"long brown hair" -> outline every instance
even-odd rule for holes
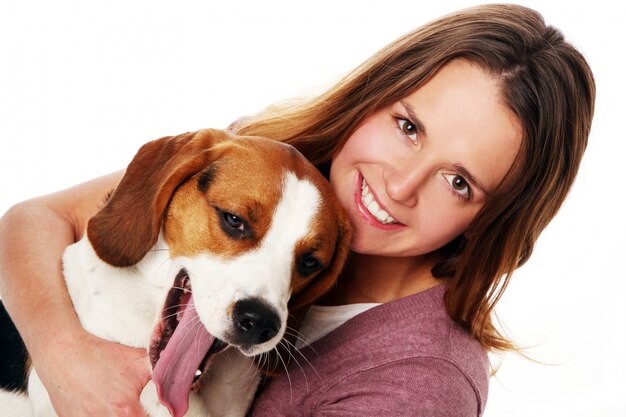
[[[527,261],[540,233],[558,211],[574,181],[589,135],[595,99],[595,84],[590,68],[581,54],[565,40],[560,31],[545,24],[541,15],[532,9],[516,5],[485,5],[457,12],[432,22],[396,40],[358,67],[332,88],[319,96],[277,104],[244,121],[236,128],[240,133],[266,136],[292,144],[320,168],[326,166],[363,120],[378,110],[394,103],[412,93],[431,78],[444,65],[454,59],[464,59],[476,63],[499,80],[503,100],[523,127],[524,142],[515,168],[485,204],[465,233],[441,249],[442,259],[432,270],[433,275],[449,280],[444,302],[450,317],[465,328],[487,348],[506,349],[514,347],[493,325],[492,312],[514,270]]]

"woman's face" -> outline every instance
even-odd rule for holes
[[[352,250],[358,253],[387,256],[411,256],[425,254],[439,248],[464,232],[485,202],[487,195],[497,187],[513,164],[522,142],[522,135],[519,123],[502,102],[497,80],[476,65],[462,60],[455,60],[445,66],[427,83],[415,92],[396,103],[373,114],[360,125],[333,160],[329,179],[343,206],[348,210],[355,229]]]

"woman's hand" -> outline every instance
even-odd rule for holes
[[[82,417],[87,416],[110,417],[143,417],[147,416],[139,400],[139,395],[151,376],[151,371],[147,353],[144,349],[132,348],[98,338],[81,330],[73,336],[65,335],[59,337],[37,360],[33,359],[35,368],[49,395],[53,406],[59,417]]]
[[[146,352],[99,339],[82,329],[72,305],[62,273],[61,257],[65,248],[81,237],[89,218],[98,211],[110,190],[114,189],[122,176],[122,171],[49,195],[15,205],[0,218],[0,292],[4,304],[24,340],[38,374],[48,392],[54,407],[60,417],[87,416],[146,416],[139,402],[139,394],[149,379],[151,373]]]

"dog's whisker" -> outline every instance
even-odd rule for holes
[[[307,347],[311,349],[316,355],[317,356],[319,356],[317,352],[312,346],[311,344],[307,342],[303,335],[298,331],[289,327],[288,327],[286,332],[284,333],[286,334],[294,337],[301,343],[303,347]],[[288,331],[291,330],[293,331]]]
[[[249,367],[255,367],[255,373],[258,372],[263,369],[266,360],[266,356],[265,352],[258,355],[257,354],[256,360],[254,360],[250,361],[247,371],[251,368]]]
[[[310,391],[309,390],[308,378],[306,373],[295,356],[293,354],[289,346],[293,346],[294,345],[289,342],[290,341],[284,340],[279,343],[283,345],[290,356],[295,362],[296,364],[300,369],[305,381],[306,392]]]
[[[251,387],[255,382],[256,377],[261,373],[262,367],[259,363],[259,366],[255,366],[255,365],[254,361],[249,361],[248,368],[247,367],[246,372],[247,374],[253,366],[255,368],[254,371],[250,377],[247,384],[246,383],[247,387]],[[261,357],[260,362],[265,361],[265,357],[266,357],[265,353],[264,353],[259,356]]]
[[[277,347],[274,347],[273,350],[276,351],[276,357],[275,355],[272,361],[273,363],[273,367],[271,371],[269,372],[274,373],[275,373],[277,368],[279,364],[279,361],[277,360],[277,356],[280,356],[280,353]],[[269,366],[268,369],[269,371]],[[285,369],[286,371],[286,368]]]
[[[298,337],[304,338],[304,335],[297,329],[293,327],[289,326],[287,326],[286,329],[287,332],[288,330],[290,334],[295,336]]]
[[[190,303],[182,303],[180,304],[172,305],[168,307],[164,307],[163,310],[179,309],[186,308],[193,305]],[[195,306],[191,307],[195,309]]]
[[[155,271],[153,278],[153,282],[158,282],[158,278],[159,272],[168,262],[170,259],[169,257],[164,259],[164,260],[160,262]],[[149,251],[152,252],[169,252],[169,248],[156,248]]]
[[[171,306],[163,308],[162,311],[170,310],[174,309],[181,310],[190,306],[192,304],[188,303],[184,303],[184,304],[171,305]]]
[[[272,363],[276,364],[276,361],[274,361],[270,351],[263,354],[264,357],[263,362],[263,366],[261,369],[265,368],[266,369],[266,373],[269,374],[271,373],[270,367]]]
[[[265,353],[262,353],[255,356],[254,360],[250,361],[251,365],[255,367],[255,374],[258,372],[262,372],[264,367],[265,367],[266,357]]]
[[[277,353],[278,357],[282,363],[285,370],[289,385],[290,391],[290,404],[293,400],[293,393],[292,382],[291,378],[289,374],[288,368],[280,353],[280,351],[275,347],[274,349]]]
[[[189,324],[187,329],[185,335],[182,336],[183,339],[189,337],[192,331],[196,330],[197,324],[198,322],[194,320],[191,320]]]
[[[194,323],[195,330],[195,334],[194,338],[198,339],[198,334],[202,331],[202,327],[204,327],[204,325],[200,320],[198,316],[198,319],[196,323]],[[206,329],[205,327],[205,332],[207,332]]]
[[[316,375],[322,384],[322,386],[324,382],[321,376],[310,361],[308,359],[295,345],[288,341],[285,342],[292,346],[295,351],[304,359]],[[306,375],[305,373],[305,377],[306,379]],[[303,372],[304,374],[304,369]]]
[[[269,356],[267,352],[264,352],[257,356],[259,356],[258,364],[257,368],[262,369],[265,367],[268,362]]]
[[[176,316],[181,313],[184,310],[179,307],[189,307],[189,304],[180,304],[182,305],[167,307],[169,308],[164,308],[163,311],[174,309],[176,309],[176,311],[172,313],[162,317],[164,319],[168,319],[172,317]],[[189,310],[191,311],[192,309],[190,308]]]
[[[173,286],[170,288],[181,290],[187,293],[192,293],[192,289],[188,287]]]
[[[200,331],[200,327],[198,326],[203,326],[202,322],[200,321],[199,317],[194,317],[190,323],[189,328],[188,327],[186,334],[182,337],[185,338],[189,337],[192,332],[195,331],[195,334],[197,337],[198,331]]]

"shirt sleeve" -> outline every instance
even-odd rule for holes
[[[482,414],[479,395],[471,381],[452,362],[434,358],[415,358],[415,359],[392,362],[354,374],[328,389],[324,398],[318,405],[312,415],[316,417],[385,416],[395,417],[406,416],[441,417],[476,417]]]

